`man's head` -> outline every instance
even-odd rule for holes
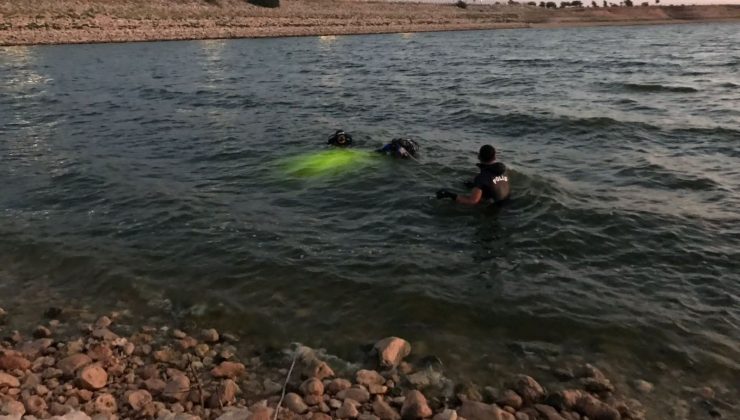
[[[485,145],[480,148],[478,155],[479,162],[486,164],[494,162],[496,158],[496,152],[494,147],[490,145]]]
[[[342,130],[338,130],[329,138],[328,143],[335,146],[341,147],[345,147],[350,145],[352,141],[351,136],[346,133]]]

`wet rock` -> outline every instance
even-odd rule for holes
[[[596,394],[602,393],[613,392],[615,388],[608,379],[604,378],[597,378],[585,378],[581,379],[581,383],[585,390]]]
[[[57,367],[61,370],[64,375],[69,377],[73,377],[77,371],[79,369],[92,363],[92,359],[88,356],[84,354],[78,353],[67,357],[61,360],[57,363]]]
[[[162,395],[165,400],[173,402],[182,401],[190,390],[190,381],[188,377],[184,375],[177,375],[172,378],[167,383],[162,393]]]
[[[96,364],[83,367],[79,372],[78,377],[81,386],[89,390],[96,390],[105,386],[108,380],[108,373],[99,365]]]
[[[214,408],[221,407],[233,404],[236,400],[236,396],[239,392],[239,388],[235,382],[231,379],[227,379],[220,385],[218,389],[210,398],[209,403],[210,407]]]
[[[436,386],[442,381],[443,377],[441,373],[434,371],[430,369],[425,369],[406,376],[407,382],[417,389],[421,389],[432,386]]]
[[[459,416],[463,417],[467,420],[502,420],[502,410],[496,406],[474,401],[467,400],[462,402],[462,405],[458,411]]]
[[[507,406],[511,407],[517,411],[522,405],[523,401],[520,395],[512,390],[508,389],[503,392],[500,398],[497,399],[496,403],[501,406]]]
[[[399,413],[394,409],[386,402],[382,398],[378,397],[373,403],[372,408],[374,413],[382,420],[400,420],[401,417]]]
[[[459,401],[469,400],[476,401],[481,401],[483,398],[476,385],[470,382],[464,382],[454,387],[454,393]]]
[[[342,391],[351,387],[352,385],[350,381],[340,378],[338,378],[331,381],[326,387],[325,391],[330,394],[334,395]]]
[[[25,414],[26,410],[25,406],[20,402],[12,400],[8,400],[1,404],[0,405],[0,414],[11,416],[21,416]]]
[[[233,379],[238,377],[244,374],[246,370],[245,366],[241,363],[226,361],[222,362],[211,370],[211,375],[216,378],[229,378]]]
[[[444,409],[443,411],[437,414],[433,417],[433,420],[456,420],[458,419],[458,415],[456,411],[451,409]]]
[[[315,378],[309,378],[300,385],[300,390],[303,395],[307,397],[312,395],[319,396],[323,395],[324,391],[324,387],[323,383],[319,380]]]
[[[709,400],[714,398],[715,396],[715,392],[712,388],[707,386],[704,386],[697,389],[697,394],[702,398]]]
[[[372,370],[366,370],[362,369],[364,370],[359,370],[356,374],[356,383],[369,387],[372,385],[383,385],[385,382],[385,378],[376,371]]]
[[[633,381],[633,387],[638,391],[644,394],[650,393],[652,392],[654,388],[653,384],[647,381],[640,379]]]
[[[15,377],[9,374],[2,372],[0,372],[0,388],[5,387],[3,386],[11,387],[15,388],[20,386],[20,384],[19,380]]]
[[[24,404],[26,412],[35,415],[41,415],[47,409],[47,405],[44,399],[36,395],[32,395],[24,399]]]
[[[298,394],[292,393],[287,393],[284,399],[284,403],[287,408],[293,412],[297,414],[302,414],[308,411],[308,407]]]
[[[575,373],[576,377],[581,378],[587,378],[606,379],[606,376],[597,368],[590,364],[585,364],[578,369]]]
[[[201,338],[204,342],[209,343],[214,343],[218,342],[220,337],[218,331],[214,329],[206,329],[201,332]]]
[[[524,404],[532,404],[540,402],[544,398],[545,394],[544,390],[541,385],[530,376],[522,375],[518,375],[515,380],[511,388],[522,397]]]
[[[545,420],[565,420],[558,412],[556,409],[550,406],[542,404],[535,404],[534,407],[540,414]]]
[[[380,366],[387,368],[393,368],[398,366],[404,358],[408,356],[411,352],[411,346],[407,341],[397,337],[388,337],[377,342],[374,346],[374,350],[377,352]]]
[[[28,370],[31,366],[31,362],[25,358],[19,355],[11,354],[6,354],[1,356],[0,357],[0,370],[10,371],[15,370]]]
[[[347,399],[351,399],[362,404],[369,401],[370,397],[370,393],[366,389],[360,385],[355,385],[350,388],[344,390],[337,393],[337,397],[341,400]]]
[[[279,393],[282,391],[282,385],[276,382],[269,379],[270,378],[265,378],[262,383],[264,390],[267,395]]]
[[[578,400],[575,406],[575,411],[587,417],[591,420],[619,420],[621,416],[618,411],[589,394],[583,394]]]
[[[421,419],[429,417],[433,414],[424,395],[420,391],[412,390],[406,394],[404,402],[401,409],[401,417],[404,419]]]
[[[42,326],[38,326],[34,329],[33,333],[33,337],[38,339],[51,337],[52,333],[51,332],[47,327]]]
[[[348,398],[343,401],[342,405],[336,412],[337,417],[341,419],[357,418],[359,414],[357,407],[359,403],[353,400]]]
[[[117,412],[117,408],[118,409],[116,400],[114,396],[107,393],[105,393],[98,396],[95,400],[94,404],[96,412],[104,414],[109,414]]]
[[[553,376],[559,380],[560,381],[566,382],[574,379],[575,378],[575,374],[569,369],[563,368],[553,368],[552,371]]]

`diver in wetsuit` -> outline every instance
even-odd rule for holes
[[[498,203],[508,200],[510,193],[510,188],[507,169],[503,163],[495,161],[496,156],[496,152],[494,147],[490,145],[485,145],[480,148],[478,156],[480,172],[475,178],[472,183],[473,188],[470,195],[459,195],[445,189],[438,190],[436,194],[437,199],[448,198],[458,203],[465,204],[477,204],[482,201],[486,201]]]
[[[330,136],[327,142],[330,145],[338,147],[349,147],[352,143],[352,137],[348,134],[342,130],[338,130],[331,136]]]
[[[397,138],[375,151],[398,158],[406,159],[409,158],[415,158],[420,148],[417,142],[408,138]]]

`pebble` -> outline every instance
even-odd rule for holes
[[[116,400],[114,396],[107,393],[105,393],[100,395],[96,398],[94,403],[96,412],[100,413],[109,414],[117,412],[117,408],[118,409]]]
[[[218,331],[214,329],[206,329],[201,332],[201,338],[204,342],[209,343],[216,343],[218,342],[220,337]]]
[[[238,377],[244,374],[246,370],[245,366],[241,363],[236,362],[224,361],[219,364],[218,366],[213,368],[210,373],[213,377],[218,378],[229,378],[233,379]]]
[[[515,380],[511,388],[520,396],[525,404],[533,404],[538,402],[544,398],[544,390],[540,384],[530,376],[524,375],[518,375]]]
[[[400,414],[394,409],[386,402],[379,396],[373,403],[372,408],[374,413],[384,420],[400,420],[401,418]]]
[[[86,366],[79,371],[78,379],[83,387],[90,390],[96,390],[105,386],[108,380],[108,373],[99,365],[95,364]]]
[[[337,417],[340,419],[345,419],[354,418],[358,417],[359,413],[357,407],[359,404],[358,402],[348,398],[344,400],[340,408],[336,412]]]
[[[9,374],[2,372],[0,372],[0,388],[5,387],[3,386],[11,387],[15,388],[20,386],[20,384],[19,380],[15,377]]]
[[[636,390],[644,394],[646,394],[652,392],[654,388],[653,384],[647,381],[640,379],[633,381],[633,385]]]
[[[293,412],[297,414],[302,414],[308,411],[308,407],[298,394],[293,393],[289,393],[285,395],[284,402],[285,406]]]
[[[405,395],[405,399],[401,409],[401,417],[404,419],[421,419],[429,417],[433,414],[424,395],[420,392],[416,390],[412,390]]]
[[[323,383],[319,380],[315,378],[309,378],[300,385],[300,390],[303,395],[307,397],[313,395],[319,396],[324,394],[324,387]]]
[[[172,378],[167,383],[161,395],[168,401],[175,402],[183,400],[188,392],[190,391],[190,380],[187,376],[183,375],[177,375]]]
[[[130,406],[137,412],[142,410],[145,406],[153,401],[153,397],[148,391],[144,390],[139,390],[129,393],[127,399]]]
[[[38,326],[34,329],[33,334],[33,336],[38,339],[51,337],[52,333],[51,332],[47,327],[42,326]]]

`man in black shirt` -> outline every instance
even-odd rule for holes
[[[495,161],[496,156],[496,152],[494,147],[490,145],[485,145],[480,148],[478,156],[480,162],[477,166],[480,168],[480,172],[473,181],[471,194],[467,196],[454,193],[445,189],[437,191],[436,195],[438,199],[448,198],[458,203],[467,204],[477,204],[482,201],[494,202],[496,203],[504,201],[508,199],[510,194],[510,188],[507,170],[503,163]]]

